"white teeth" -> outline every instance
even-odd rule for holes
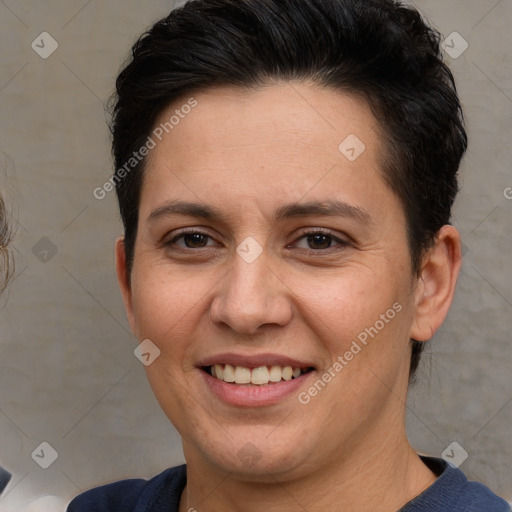
[[[222,380],[229,383],[235,382],[235,371],[233,366],[228,364],[227,363],[224,367],[223,376]]]
[[[215,377],[221,380],[223,380],[224,370],[223,371],[223,366],[220,364],[215,364],[213,368],[214,368],[215,375],[212,375]]]
[[[267,367],[265,366],[264,366],[252,369],[251,374],[251,383],[254,384],[259,385],[268,384],[269,380],[269,371]]]
[[[234,373],[235,377],[235,383],[238,384],[247,384],[251,382],[251,370],[248,368],[237,366],[236,365]]]
[[[268,385],[266,384],[280,382],[281,380],[288,381],[294,378],[299,378],[302,373],[302,369],[289,366],[280,367],[276,365],[268,366],[262,366],[252,369],[241,366],[235,366],[228,364],[224,365],[220,364],[215,364],[210,369],[211,375],[216,378],[225,382],[239,384]]]
[[[291,366],[287,366],[282,369],[282,376],[285,381],[291,380],[293,374],[293,370]]]
[[[273,382],[278,382],[280,381],[282,376],[282,372],[281,367],[277,366],[271,366],[270,371],[270,381]]]

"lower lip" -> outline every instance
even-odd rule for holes
[[[203,376],[208,387],[217,397],[228,404],[240,407],[257,407],[273,405],[278,403],[289,396],[297,393],[299,389],[315,372],[311,371],[302,375],[298,378],[265,385],[244,385],[227,383],[213,377],[203,370],[199,370]]]

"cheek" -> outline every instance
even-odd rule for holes
[[[327,279],[321,280],[304,277],[294,285],[294,291],[303,305],[300,315],[302,323],[306,323],[317,345],[316,350],[325,353],[326,369],[334,378],[324,398],[340,404],[341,409],[349,403],[354,407],[365,408],[367,403],[382,400],[388,389],[394,388],[396,380],[408,366],[409,354],[407,348],[409,314],[405,289],[399,280],[388,276],[394,275],[389,271],[374,272],[370,267],[354,267],[349,270],[345,269]],[[363,416],[368,412],[360,411]],[[381,384],[388,383],[387,387]]]
[[[302,306],[299,315],[314,323],[316,331],[320,330],[325,331],[325,339],[329,339],[334,348],[342,348],[348,339],[352,339],[379,320],[381,314],[386,314],[395,302],[400,302],[401,293],[399,280],[386,277],[392,275],[389,270],[381,269],[377,271],[378,265],[354,265],[348,267],[340,268],[331,273],[304,273],[300,275],[288,276],[285,282],[293,292],[296,302]],[[395,312],[391,310],[390,317]]]
[[[137,336],[139,340],[149,338],[160,348],[162,358],[178,361],[183,358],[183,354],[190,345],[190,338],[194,327],[199,321],[201,302],[201,298],[205,296],[209,288],[208,281],[199,277],[192,278],[189,276],[185,277],[159,266],[154,263],[146,265],[147,271],[134,273],[132,302],[135,321],[137,329]]]
[[[133,297],[132,302],[138,340],[150,339],[160,350],[159,356],[149,365],[145,369],[149,383],[157,400],[169,419],[179,431],[190,427],[196,416],[201,416],[199,412],[194,410],[195,401],[190,399],[190,391],[187,378],[195,368],[192,363],[192,350],[201,314],[199,310],[201,297],[205,297],[208,287],[204,289],[199,288],[201,279],[184,279],[153,262],[146,266],[143,272],[134,272],[132,282]]]

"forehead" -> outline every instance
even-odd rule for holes
[[[338,144],[348,136],[353,134],[371,145],[376,142],[374,130],[376,122],[367,103],[361,98],[310,83],[300,82],[278,82],[269,85],[248,89],[229,87],[209,89],[192,95],[197,104],[193,109],[185,108],[191,97],[183,96],[163,111],[157,119],[156,126],[163,125],[175,114],[182,112],[179,120],[174,116],[176,124],[164,138],[169,139],[176,145],[184,145],[198,149],[205,145],[221,147],[248,147],[261,145],[284,149],[296,146],[312,145],[330,151],[333,157],[339,158]]]
[[[352,194],[355,201],[371,191],[373,201],[383,194],[392,195],[382,179],[380,165],[382,154],[381,142],[376,129],[377,124],[368,105],[361,98],[306,83],[283,82],[254,89],[222,88],[207,90],[193,95],[194,108],[185,107],[192,97],[184,96],[163,111],[154,126],[160,127],[161,139],[155,138],[156,144],[148,158],[141,203],[141,216],[148,213],[147,209],[157,203],[186,196],[190,200],[216,200],[226,207],[225,201],[231,199],[247,204],[276,205],[276,201],[297,202],[302,198],[324,200],[326,194],[342,196]]]

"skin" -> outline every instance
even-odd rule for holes
[[[322,511],[330,510],[395,511],[432,484],[437,476],[425,466],[408,442],[404,426],[411,339],[428,340],[443,322],[452,300],[461,259],[459,233],[452,226],[443,226],[433,247],[424,255],[420,277],[412,273],[403,205],[383,180],[380,163],[384,152],[373,115],[361,99],[303,82],[280,82],[248,91],[230,88],[212,89],[193,95],[199,104],[149,154],[141,197],[134,263],[129,284],[122,237],[116,244],[117,274],[130,325],[139,341],[149,338],[162,352],[145,370],[158,402],[182,436],[188,479],[179,511]],[[316,369],[315,381],[347,350],[358,334],[374,324],[396,302],[403,308],[306,406],[299,403],[295,394],[270,407],[242,408],[226,404],[210,392],[197,365],[202,358],[224,352],[247,354],[273,352],[312,362]],[[339,200],[366,210],[371,220],[367,223],[345,216],[308,215],[275,222],[275,210],[290,202]],[[175,214],[149,221],[150,213],[171,199],[216,206],[226,218],[222,221]],[[365,143],[366,150],[352,163],[337,148],[352,133]],[[264,251],[253,263],[247,263],[235,250],[248,237],[253,237]],[[304,228],[324,228],[335,238],[308,241]],[[204,238],[176,238],[183,227],[207,232]],[[187,101],[187,97],[164,111],[157,125]]]

